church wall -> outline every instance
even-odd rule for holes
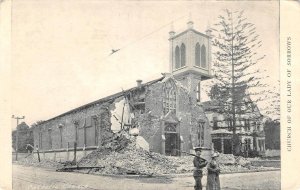
[[[163,98],[162,94],[163,88],[163,83],[157,83],[150,86],[146,89],[145,100],[145,113],[137,116],[138,117],[138,121],[140,128],[140,134],[149,144],[150,151],[151,150],[161,153],[162,132],[161,123],[161,117],[163,114]]]
[[[42,135],[42,145],[38,150],[51,150],[73,148],[76,134],[75,129],[75,121],[78,122],[78,136],[77,147],[97,146],[95,138],[95,125],[93,122],[92,118],[96,116],[99,120],[100,129],[98,137],[99,144],[103,138],[107,137],[111,133],[110,128],[110,114],[109,110],[112,104],[106,103],[95,105],[88,108],[77,111],[45,122],[34,128],[34,144],[36,148],[39,145],[40,131]],[[84,143],[84,127],[86,131],[86,143]],[[51,130],[51,145],[49,138],[49,130]],[[61,133],[62,135],[62,144],[61,141]]]
[[[202,108],[195,103],[193,105],[193,100],[190,96],[187,90],[185,89],[178,83],[177,88],[177,93],[176,97],[177,99],[176,116],[179,120],[178,126],[179,128],[179,133],[183,141],[181,145],[183,151],[189,152],[193,147],[198,146],[198,138],[196,133],[198,125],[198,121],[201,119],[206,121],[204,136],[205,134],[204,146],[211,148],[211,144],[210,129],[206,117]],[[145,114],[138,115],[136,116],[140,127],[140,135],[149,143],[150,149],[155,152],[162,153],[163,140],[162,138],[164,125],[163,120],[164,115],[163,110],[163,82],[150,85],[146,91],[145,102]]]

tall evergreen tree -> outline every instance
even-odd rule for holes
[[[233,153],[238,154],[240,150],[240,143],[236,131],[236,125],[237,115],[240,114],[240,107],[244,105],[245,97],[251,97],[252,104],[265,99],[268,95],[268,91],[265,87],[268,86],[262,82],[266,76],[263,75],[261,70],[257,66],[266,55],[259,55],[258,50],[262,45],[262,41],[259,40],[259,36],[256,32],[256,28],[254,24],[248,22],[244,15],[243,11],[238,11],[234,12],[227,10],[222,14],[218,18],[218,22],[211,28],[213,40],[212,39],[213,51],[213,72],[215,73],[215,77],[212,82],[214,89],[211,90],[210,97],[218,100],[223,103],[220,108],[231,119],[231,126],[233,133]]]
[[[280,93],[279,86],[280,88],[279,81],[278,80],[278,84],[275,84],[272,88],[272,89],[269,93],[269,97],[264,106],[261,110],[262,111],[263,111],[265,115],[268,115],[271,119],[275,121],[280,122]]]

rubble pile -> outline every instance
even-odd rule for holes
[[[117,133],[110,142],[106,143],[102,148],[93,152],[85,157],[79,161],[78,166],[91,166],[104,167],[93,172],[95,173],[108,174],[127,174],[150,175],[156,175],[172,173],[182,173],[181,163],[170,157],[167,157],[157,153],[149,152],[135,146],[135,138],[123,133]],[[179,170],[176,169],[179,168]]]
[[[98,149],[87,155],[77,162],[76,167],[72,165],[76,164],[72,162],[61,163],[42,159],[40,163],[32,155],[17,162],[19,164],[38,167],[67,169],[72,167],[72,171],[92,173],[96,174],[123,175],[129,174],[150,176],[154,175],[190,173],[194,170],[193,163],[194,156],[182,156],[178,157],[166,156],[156,153],[147,151],[141,148],[136,145],[136,138],[123,131],[121,131],[112,135],[103,142],[101,148]],[[261,158],[246,158],[238,156],[234,156],[231,154],[219,154],[218,161],[221,169],[221,173],[231,173],[262,170],[270,169],[268,168],[256,167],[251,165],[251,160],[256,160]],[[206,168],[203,169],[203,174],[207,173]]]
[[[92,171],[92,173],[99,174],[108,174],[123,175],[127,174],[144,175],[154,175],[188,173],[192,172],[194,168],[193,165],[193,156],[186,156],[176,157],[166,156],[156,153],[146,151],[140,148],[137,148],[135,144],[135,138],[124,132],[120,132],[115,134],[111,139],[103,145],[103,147],[93,152],[82,159],[78,162],[78,166],[101,167]],[[250,160],[242,157],[236,157],[231,154],[220,154],[218,159],[222,173],[244,172],[245,171],[257,170],[261,168],[251,166]],[[204,168],[203,173],[206,174],[206,168]]]
[[[235,158],[235,161],[236,165],[240,165],[246,167],[246,166],[250,166],[251,162],[248,158],[244,158],[244,157],[239,156]]]
[[[232,165],[236,163],[236,159],[235,159],[234,155],[230,154],[219,154],[218,160],[219,164],[224,165]]]

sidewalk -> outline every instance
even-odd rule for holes
[[[29,167],[18,165],[13,165],[13,190],[52,189],[65,189],[112,190],[141,190],[139,189],[148,190],[189,190],[193,189],[194,181],[192,175],[186,176],[179,175],[169,176],[151,177],[149,178],[134,176],[134,178],[123,176],[111,176],[89,175],[78,173],[60,172],[56,172],[52,170],[46,170],[42,168]],[[264,172],[236,173],[232,174],[226,174],[220,175],[221,185],[222,189],[236,189],[251,190],[255,189],[266,190],[280,190],[280,171],[266,171]],[[203,185],[206,186],[206,177],[204,176],[202,180]]]

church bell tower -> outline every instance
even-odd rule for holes
[[[213,78],[212,77],[211,72],[211,39],[210,35],[211,31],[207,30],[205,34],[197,31],[193,28],[193,22],[190,20],[187,24],[187,29],[180,33],[176,34],[173,29],[169,32],[170,52],[170,56],[169,67],[170,71],[176,80],[178,80],[183,86],[187,88],[191,95],[193,102],[200,102],[200,89],[201,81]]]

